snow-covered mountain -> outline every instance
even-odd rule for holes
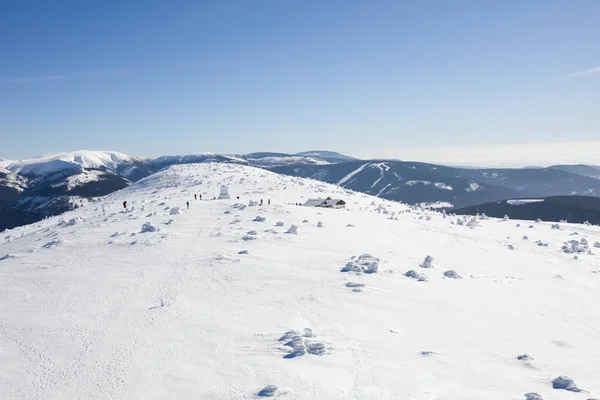
[[[462,207],[515,197],[562,195],[600,195],[600,180],[566,171],[552,168],[528,169],[479,169],[455,168],[431,164],[386,160],[364,160],[317,166],[281,166],[272,168],[273,171],[289,175],[307,177],[337,184],[350,189],[363,192],[387,199],[400,201],[410,204],[443,202],[455,207]]]
[[[551,168],[561,170],[572,173],[576,174],[590,177],[600,179],[600,166],[584,165],[579,164],[577,165],[556,165],[549,167]]]
[[[350,161],[357,160],[356,158],[344,155],[336,152],[320,150],[316,150],[312,151],[309,151],[297,153],[296,155],[301,156],[315,157],[323,159],[343,161]]]
[[[121,153],[109,151],[97,151],[81,150],[83,151],[66,152],[47,155],[31,159],[11,162],[5,168],[13,172],[21,175],[33,180],[47,180],[56,177],[68,176],[74,173],[79,173],[84,170],[96,170],[111,171],[117,173],[121,176],[128,178],[136,173],[136,168],[143,168],[149,160],[131,156]]]
[[[438,165],[392,160],[358,160],[330,151],[312,151],[295,154],[261,152],[242,155],[225,155],[210,153],[201,153],[179,156],[164,156],[153,159],[140,158],[114,152],[78,151],[70,153],[62,153],[26,160],[5,163],[8,171],[0,177],[0,230],[20,225],[63,212],[97,197],[111,193],[171,165],[220,162],[256,166],[289,175],[313,178],[384,198],[411,204],[425,204],[436,207],[457,208],[518,197],[541,197],[557,195],[600,195],[600,181],[589,174],[595,167],[577,166],[559,166],[547,168],[507,169],[484,169],[452,168]],[[14,186],[19,180],[19,190]]]
[[[314,180],[279,175],[245,165],[208,163],[170,167],[85,207],[4,233],[0,239],[0,392],[5,399],[235,399],[279,396],[283,399],[587,399],[600,397],[600,356],[599,265],[600,227],[543,223],[450,216],[389,201]],[[294,206],[308,199],[329,196],[346,200],[346,210]],[[232,200],[194,200],[195,193],[206,199],[218,196],[222,184],[228,185]]]
[[[3,168],[0,167],[0,209],[19,200],[21,194],[29,185],[28,179]]]

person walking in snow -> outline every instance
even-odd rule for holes
[[[202,195],[200,193],[199,197],[201,201],[202,199]]]
[[[196,201],[197,199],[197,194],[194,194],[194,197]]]
[[[260,199],[260,206],[264,205],[263,204],[263,199]]]
[[[189,201],[186,201],[187,209],[189,209]]]
[[[268,199],[268,205],[272,204],[271,203],[270,199]]]
[[[125,210],[127,207],[127,201],[123,201],[123,206]]]

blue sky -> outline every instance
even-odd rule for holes
[[[450,149],[509,148],[520,144],[553,145],[569,142],[577,158],[577,143],[600,143],[600,2],[595,0],[559,1],[520,0],[486,1],[476,0],[364,1],[340,0],[164,1],[142,0],[117,1],[5,0],[0,5],[0,157],[15,159],[53,152],[86,149],[115,150],[140,156],[202,152],[243,153],[255,151],[295,152],[312,149],[330,149],[361,157],[388,157],[434,161]]]

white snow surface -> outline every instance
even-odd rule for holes
[[[290,165],[301,164],[322,165],[326,165],[330,164],[329,162],[305,156],[287,156],[283,157],[279,156],[269,156],[265,157],[252,158],[252,161],[264,165]]]
[[[115,170],[120,164],[139,159],[122,153],[110,151],[98,151],[83,150],[79,151],[50,154],[26,160],[16,161],[8,164],[5,168],[13,172],[33,178],[49,175],[68,170],[75,170],[79,168],[90,168]]]
[[[513,199],[505,201],[510,205],[515,205],[515,206],[527,204],[532,203],[544,202],[544,199]]]
[[[419,203],[420,206],[424,208],[430,208],[434,209],[445,208],[452,208],[454,204],[447,202],[442,201],[439,201],[435,202],[427,202]]]
[[[428,186],[433,185],[435,188],[445,190],[449,190],[449,191],[453,190],[453,187],[442,182],[433,182],[421,180],[407,180],[404,184],[404,185],[413,186],[417,184],[422,184],[426,186]]]
[[[538,393],[546,400],[600,397],[600,308],[600,273],[598,256],[589,253],[567,254],[560,248],[572,239],[600,242],[600,227],[562,223],[559,231],[542,222],[527,230],[530,240],[522,241],[523,228],[491,218],[468,226],[430,210],[406,206],[312,180],[283,176],[247,166],[227,164],[193,164],[172,166],[100,201],[54,218],[5,232],[0,239],[0,390],[2,399],[252,399],[269,386],[283,399],[524,399],[526,393]],[[365,253],[379,260],[376,273],[358,275],[339,272],[353,258]],[[347,209],[337,210],[294,206],[303,198],[328,196],[345,199]],[[552,389],[552,379],[568,375],[586,394]],[[421,262],[429,254],[435,261],[424,282],[404,276],[409,269],[422,273]],[[233,200],[193,200],[194,192],[216,197],[222,184],[229,186]],[[172,207],[182,208],[176,224],[168,224]],[[444,271],[454,270],[462,279],[446,279]],[[157,228],[154,232],[139,233],[146,222]],[[244,205],[270,198],[271,206]],[[284,234],[295,224],[298,234]],[[253,222],[257,214],[265,218],[265,222]],[[549,246],[535,245],[539,239]],[[517,360],[523,353],[530,359]]]
[[[13,162],[12,160],[4,159],[5,158],[0,158],[0,169],[6,168],[6,166],[7,166]]]

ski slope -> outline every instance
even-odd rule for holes
[[[490,399],[587,399],[600,397],[600,262],[593,244],[600,241],[600,228],[582,225],[538,223],[520,221],[453,217],[375,198],[316,181],[279,175],[247,166],[228,164],[190,164],[170,167],[102,200],[69,213],[4,233],[0,239],[0,395],[4,399],[254,399],[269,395],[284,399]],[[311,197],[344,198],[348,209],[333,210],[295,206]],[[570,377],[582,392],[554,389],[552,381],[560,376]],[[220,184],[227,184],[233,200],[207,200],[219,195]],[[206,200],[193,200],[196,192]],[[263,198],[265,206],[252,205]]]

